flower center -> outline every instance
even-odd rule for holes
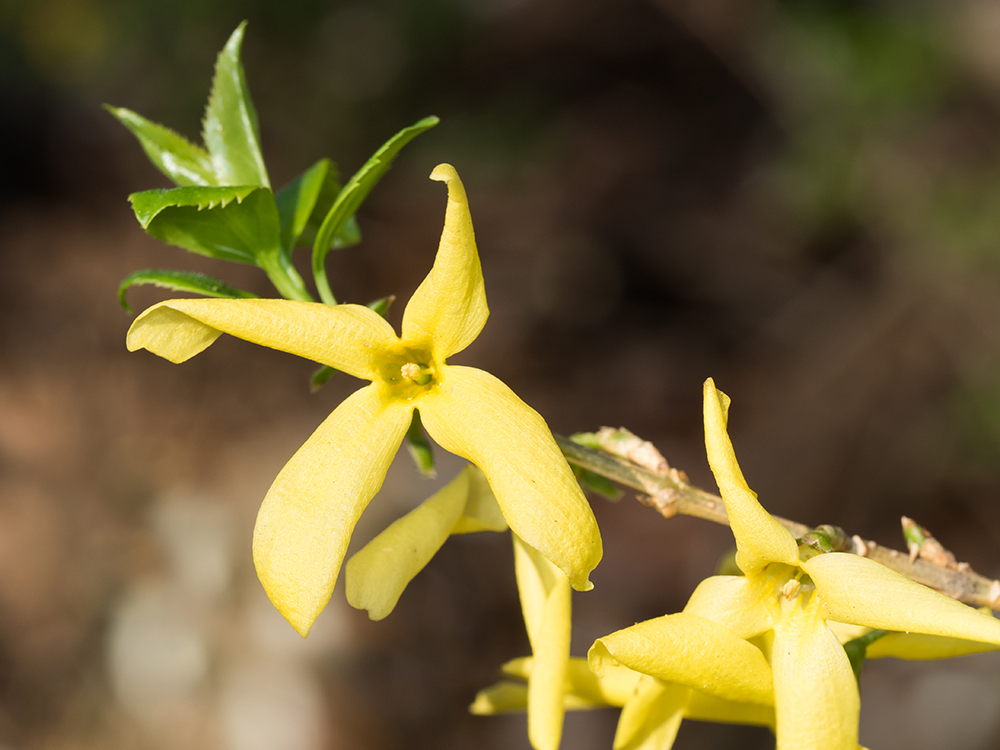
[[[429,348],[400,345],[386,354],[382,359],[379,366],[382,381],[393,398],[411,400],[425,393],[439,381],[438,367]]]

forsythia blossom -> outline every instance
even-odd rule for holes
[[[707,456],[724,501],[737,545],[736,561],[745,576],[716,576],[701,582],[682,613],[648,621],[599,639],[591,650],[591,664],[618,663],[651,676],[691,684],[702,681],[718,689],[729,690],[735,686],[706,671],[704,652],[710,652],[715,664],[759,663],[763,654],[743,639],[756,639],[768,657],[773,678],[776,735],[778,749],[856,750],[859,706],[858,686],[844,650],[827,621],[925,636],[922,642],[909,635],[875,650],[880,655],[905,655],[911,648],[918,659],[961,651],[954,641],[975,642],[965,652],[1000,644],[1000,621],[904,577],[871,560],[847,553],[819,553],[798,545],[793,535],[764,510],[742,476],[726,428],[730,399],[707,380],[703,391]],[[752,649],[735,648],[731,636]],[[705,622],[730,635],[713,634]]]
[[[371,381],[340,404],[281,470],[262,503],[254,530],[254,559],[258,575],[272,602],[303,637],[329,599],[356,521],[380,486],[417,408],[428,433],[444,448],[471,461],[483,471],[512,530],[560,568],[577,590],[590,588],[588,576],[602,556],[601,539],[592,512],[543,419],[495,377],[479,369],[445,364],[447,359],[465,348],[478,336],[489,313],[465,190],[451,165],[439,165],[430,178],[447,183],[449,195],[444,228],[433,268],[406,305],[399,338],[385,320],[366,307],[276,300],[170,300],[151,307],[136,319],[128,334],[128,349],[147,349],[174,362],[182,362],[204,350],[223,333],[295,354]]]
[[[665,682],[611,662],[598,664],[599,675],[592,671],[586,659],[571,658],[567,664],[565,681],[560,691],[564,710],[584,710],[611,706],[622,708],[613,744],[614,750],[664,750],[670,747],[683,719],[766,726],[774,729],[774,709],[770,704],[728,700],[681,684]],[[474,714],[489,715],[525,710],[529,705],[530,680],[534,676],[536,659],[532,656],[511,660],[501,668],[506,680],[479,692],[470,709]]]
[[[352,557],[347,563],[345,573],[348,602],[358,608],[367,609],[371,618],[377,620],[389,614],[406,586],[451,535],[481,531],[504,531],[507,526],[484,476],[475,466],[469,465],[451,482],[419,506],[396,521]],[[557,750],[561,739],[571,631],[571,596],[569,579],[559,568],[513,533],[515,571],[525,624],[534,656],[530,658],[531,670],[525,679],[523,708],[528,708],[528,734],[535,750]]]

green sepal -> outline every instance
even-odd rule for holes
[[[436,471],[432,445],[423,431],[419,410],[414,408],[411,423],[406,435],[406,447],[418,471],[424,476],[430,478],[436,477]]]
[[[208,186],[218,184],[211,158],[203,148],[192,143],[175,131],[150,121],[127,108],[118,108],[105,104],[104,109],[110,113],[136,137],[150,160],[161,172],[179,186]]]
[[[370,192],[391,166],[393,160],[403,147],[416,136],[439,123],[438,117],[428,117],[401,131],[388,140],[348,181],[341,190],[324,218],[313,244],[312,266],[315,280],[322,299],[329,304],[336,303],[327,282],[324,263],[328,252],[335,247],[345,247],[352,243],[337,244],[338,237],[343,240],[346,226]]]
[[[310,393],[316,393],[333,375],[337,374],[338,370],[327,365],[322,365],[314,371],[310,377]]]
[[[323,365],[313,372],[310,378],[310,389],[311,393],[316,393],[338,370],[327,365]],[[385,318],[390,307],[395,299],[395,295],[391,295],[375,300],[367,304],[367,307]]]
[[[212,160],[219,183],[226,185],[245,185],[270,186],[261,150],[257,115],[248,90],[245,73],[240,58],[240,50],[246,26],[245,20],[232,34],[217,59],[214,78],[203,122],[203,138]]]
[[[226,187],[187,187],[151,190],[133,194],[129,198],[136,216],[147,233],[168,243],[202,255],[229,261],[262,265],[262,256],[280,252],[280,220],[274,198],[269,189],[251,185]]]
[[[624,492],[613,484],[610,480],[600,475],[586,469],[576,466],[572,466],[573,471],[581,485],[612,502],[617,502],[623,497]]]
[[[848,657],[853,672],[860,688],[861,673],[866,656],[867,648],[870,644],[888,634],[890,631],[875,629],[863,635],[844,643],[843,647]]]
[[[131,286],[151,284],[172,290],[197,293],[206,296],[220,298],[257,298],[255,294],[230,286],[219,280],[201,273],[169,270],[146,269],[133,272],[121,282],[118,292],[119,302],[128,314],[132,314],[132,310],[126,300],[126,292]]]
[[[390,295],[385,297],[377,299],[368,303],[366,306],[384,318],[386,318],[389,309],[396,298],[395,295]]]

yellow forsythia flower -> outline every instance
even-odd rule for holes
[[[276,300],[171,300],[151,307],[136,319],[128,334],[128,349],[147,349],[174,362],[182,362],[204,350],[223,333],[294,354],[371,381],[340,404],[282,469],[263,501],[254,532],[254,558],[258,575],[274,605],[304,637],[329,598],[356,521],[379,487],[417,407],[428,433],[444,448],[471,461],[483,471],[512,530],[566,573],[575,589],[589,589],[588,576],[602,556],[601,539],[592,512],[543,419],[494,376],[474,368],[446,364],[447,358],[463,350],[479,335],[489,313],[465,190],[451,165],[439,165],[430,178],[447,183],[449,195],[444,228],[434,266],[406,305],[399,338],[385,320],[366,307]]]
[[[747,667],[762,658],[757,648],[752,655],[729,640],[757,638],[768,652],[772,671],[778,748],[856,750],[859,704],[858,686],[843,648],[827,621],[940,638],[922,646],[925,656],[945,655],[955,639],[1000,645],[1000,621],[915,582],[871,560],[846,553],[802,554],[794,537],[763,509],[744,479],[726,430],[730,399],[707,380],[704,390],[704,413],[708,459],[723,497],[737,546],[736,561],[745,576],[716,576],[701,582],[682,613],[647,621],[598,640],[591,652],[591,660],[610,660],[655,677],[731,691],[738,685],[731,675],[720,675],[723,662],[731,672],[743,661]],[[870,647],[881,655],[898,655],[919,644],[911,638],[898,646]],[[729,635],[711,634],[707,621]]]
[[[568,665],[566,681],[563,687],[563,705],[566,710],[584,710],[609,706],[622,708],[613,746],[614,750],[667,750],[672,743],[682,719],[758,725],[774,728],[774,709],[768,704],[731,701],[674,683],[667,683],[607,661],[597,664],[600,674],[592,672],[586,659],[571,658]],[[528,703],[528,687],[526,683],[532,674],[535,660],[530,656],[510,661],[501,669],[508,679],[479,692],[469,710],[474,714],[487,715],[526,710]]]
[[[397,520],[352,557],[345,567],[347,601],[357,608],[367,609],[372,620],[382,619],[392,610],[406,586],[451,535],[482,531],[502,531],[508,528],[483,474],[470,464],[452,481],[416,508]],[[531,671],[523,676],[527,684],[519,686],[524,697],[521,707],[528,709],[528,735],[534,750],[557,750],[561,739],[564,709],[564,688],[567,681],[571,624],[571,596],[569,580],[564,572],[513,533],[515,571],[525,624],[534,656],[530,658]]]

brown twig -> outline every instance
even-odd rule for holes
[[[556,441],[570,463],[645,494],[640,500],[668,518],[678,514],[689,515],[728,526],[728,517],[721,497],[692,485],[684,473],[668,467],[653,471],[625,458],[606,451],[586,447],[556,434]],[[987,578],[967,567],[953,568],[939,565],[922,558],[911,559],[909,554],[879,545],[872,541],[852,536],[845,551],[870,558],[907,577],[970,605],[1000,610],[1000,581]],[[776,517],[797,539],[814,530],[810,526]]]

